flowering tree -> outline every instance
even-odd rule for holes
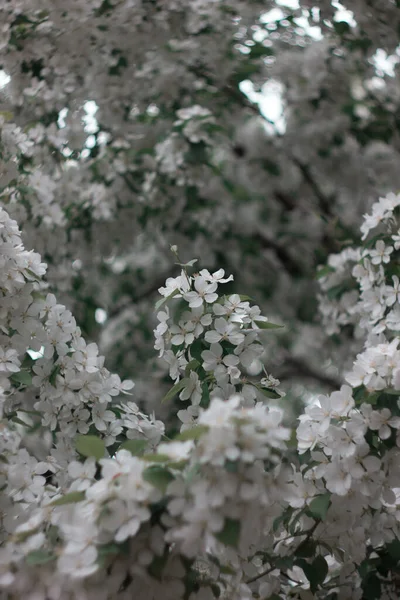
[[[278,2],[229,0],[163,1],[1,2],[0,191],[0,432],[1,502],[0,597],[52,600],[137,598],[182,600],[233,599],[390,599],[399,597],[399,544],[400,350],[399,216],[398,137],[397,55],[399,3],[355,1],[346,15],[337,3],[304,1],[295,9]],[[278,106],[280,114],[272,115],[262,103],[261,89]],[[308,382],[307,406],[294,405]],[[301,412],[296,427],[290,414]]]

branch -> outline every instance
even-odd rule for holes
[[[290,356],[285,359],[284,365],[288,367],[287,371],[282,373],[277,372],[277,377],[283,380],[295,375],[308,379],[312,379],[328,387],[334,391],[340,388],[343,382],[339,379],[328,375],[315,369],[300,359]]]
[[[305,274],[304,266],[296,262],[287,251],[285,247],[274,240],[270,238],[264,233],[259,231],[253,236],[260,244],[262,248],[267,249],[271,249],[273,250],[287,272],[294,277]]]
[[[132,304],[135,304],[150,297],[157,292],[160,287],[165,285],[166,278],[176,276],[176,268],[173,268],[157,277],[152,281],[140,284],[136,288],[132,287],[129,296],[129,301],[123,303],[114,307],[115,308],[108,313],[108,319],[115,317]]]
[[[319,202],[320,208],[324,211],[327,216],[333,217],[334,215],[332,211],[332,205],[335,199],[335,195],[327,196],[325,195],[314,178],[310,170],[309,166],[303,163],[298,159],[294,155],[290,154],[290,158],[294,164],[298,167],[302,174],[305,180],[309,185],[313,191]]]

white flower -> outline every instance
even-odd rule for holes
[[[195,338],[194,333],[195,324],[191,321],[187,322],[180,321],[178,325],[171,325],[170,330],[172,336],[171,340],[171,344],[178,345],[185,344],[185,346],[192,344]]]
[[[83,463],[75,461],[71,462],[68,466],[68,473],[70,477],[74,480],[71,486],[71,490],[75,490],[82,491],[87,489],[93,483],[97,469],[95,460],[93,458],[89,458]]]
[[[203,302],[210,303],[214,302],[218,299],[218,295],[219,294],[215,293],[218,285],[216,281],[209,282],[208,283],[206,279],[199,275],[194,278],[194,285],[195,291],[191,291],[187,292],[183,295],[184,299],[188,302],[190,307],[194,308],[202,306]]]
[[[390,260],[390,255],[393,251],[393,246],[386,246],[383,240],[378,240],[375,246],[375,250],[369,250],[368,253],[371,258],[371,263],[374,265],[378,265],[382,263],[388,263]]]
[[[189,281],[184,271],[182,269],[181,275],[175,278],[168,278],[166,281],[166,287],[162,287],[157,290],[163,297],[168,297],[174,294],[174,297],[181,297],[182,293],[187,292],[190,288],[190,279]],[[173,293],[176,292],[176,295]]]
[[[182,391],[178,397],[182,400],[186,400],[191,399],[192,404],[196,405],[200,404],[202,396],[202,392],[200,379],[195,371],[191,371],[187,383]]]
[[[216,369],[216,367],[222,363],[222,357],[223,351],[222,346],[218,343],[212,343],[209,350],[206,350],[201,353],[201,356],[203,360],[203,367],[205,371],[212,371]]]
[[[215,318],[214,327],[216,329],[206,332],[205,336],[205,340],[211,344],[220,342],[224,340],[228,341],[234,345],[237,346],[242,343],[245,337],[243,333],[241,333],[237,325],[233,323],[230,323],[223,318],[224,317],[220,317],[216,319]]]
[[[106,409],[106,406],[103,404],[95,404],[92,409],[92,416],[93,422],[95,426],[98,431],[105,431],[107,428],[107,423],[112,421],[116,418],[115,414],[111,411]]]
[[[328,464],[325,468],[324,477],[326,482],[326,486],[328,490],[340,496],[346,495],[351,486],[352,478],[345,463],[341,461],[336,460]]]
[[[5,349],[0,346],[0,372],[7,372],[14,373],[19,371],[21,363],[18,357],[16,350],[12,349]]]
[[[97,549],[93,546],[89,546],[77,554],[63,554],[59,557],[57,566],[60,572],[69,576],[69,577],[78,579],[87,577],[92,574],[98,569],[97,558]]]
[[[394,246],[395,250],[399,250],[400,248],[400,230],[398,230],[397,234],[393,234],[392,237],[393,242],[394,240]]]
[[[393,282],[393,286],[385,286],[386,302],[387,306],[392,306],[396,303],[400,302],[400,282],[398,277],[395,274],[392,278]]]
[[[206,281],[220,283],[225,283],[233,280],[233,275],[231,275],[226,278],[224,278],[225,273],[224,269],[220,269],[212,274],[210,274],[208,270],[204,269],[200,271],[200,276],[204,278]]]
[[[157,453],[168,455],[172,460],[177,462],[188,459],[195,443],[191,440],[183,442],[172,442],[160,444],[157,449]]]

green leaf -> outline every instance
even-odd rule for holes
[[[44,550],[34,550],[28,554],[25,558],[25,562],[29,565],[40,565],[45,564],[51,561],[56,559],[56,555],[48,551]]]
[[[100,546],[97,547],[99,557],[100,556],[101,557],[118,554],[121,552],[121,546],[111,542],[111,543]]]
[[[131,440],[127,440],[119,446],[118,450],[127,450],[134,456],[140,456],[148,444],[148,440],[138,439]]]
[[[335,270],[334,268],[327,265],[327,266],[324,267],[319,269],[316,274],[316,279],[320,279],[324,277],[330,273],[335,272]]]
[[[387,544],[387,550],[390,556],[395,559],[395,560],[400,561],[400,539],[396,539]]]
[[[178,289],[176,289],[170,294],[166,297],[164,297],[157,301],[155,305],[155,311],[157,311],[170,299],[171,299],[180,293]]]
[[[201,365],[203,362],[203,358],[202,360],[201,354],[205,347],[202,340],[201,339],[197,339],[191,344],[189,349],[190,351],[190,356],[194,359],[196,359]]]
[[[312,540],[306,539],[298,546],[295,552],[296,556],[305,558],[309,558],[313,556],[315,556],[317,544],[316,542]]]
[[[323,583],[329,571],[329,568],[326,559],[322,555],[318,555],[313,561],[312,566],[316,574],[315,577],[315,584],[317,585]]]
[[[103,440],[96,436],[92,435],[78,435],[77,437],[75,446],[77,451],[82,455],[86,457],[94,457],[97,461],[104,457],[105,451],[105,444]]]
[[[264,388],[260,386],[256,385],[257,389],[267,397],[269,398],[276,399],[281,398],[281,396],[276,390],[269,388]]]
[[[209,406],[210,402],[210,392],[209,387],[207,381],[204,381],[201,386],[202,390],[202,398],[200,404],[201,408],[206,408]]]
[[[25,427],[29,427],[29,424],[23,421],[19,418],[17,417],[13,417],[11,421],[17,424],[21,425]]]
[[[205,425],[198,425],[188,429],[174,437],[174,441],[179,441],[196,440],[200,438],[205,433],[209,430],[209,427]]]
[[[340,35],[342,35],[350,32],[351,28],[348,22],[344,21],[334,21],[333,24],[335,31]]]
[[[279,176],[281,173],[281,171],[278,164],[275,162],[271,160],[267,159],[262,159],[261,164],[268,172],[269,173],[274,176]]]
[[[363,599],[368,600],[379,600],[381,597],[381,583],[379,579],[375,573],[370,573],[362,583],[363,593]]]
[[[146,454],[142,456],[141,457],[142,460],[149,462],[162,463],[168,462],[172,459],[167,455],[163,454],[157,454],[153,453],[155,454]]]
[[[188,376],[190,375],[190,371],[196,371],[200,365],[200,363],[197,359],[193,359],[186,365],[185,370],[185,375]]]
[[[382,392],[378,391],[380,392],[368,393],[364,399],[364,402],[368,404],[375,405],[377,402]]]
[[[224,467],[227,472],[233,473],[237,473],[239,469],[239,466],[238,461],[225,460],[225,462]]]
[[[352,282],[347,281],[332,287],[328,289],[325,293],[329,300],[334,300],[338,298],[344,293],[348,291],[354,287]]]
[[[161,401],[161,405],[162,404],[171,400],[181,391],[182,391],[189,381],[188,378],[183,378],[173,386]]]
[[[316,592],[319,585],[322,584],[326,577],[329,569],[325,558],[320,555],[315,558],[312,564],[308,563],[305,559],[301,558],[296,560],[295,564],[301,568],[302,568],[310,584],[310,589],[312,593]]]
[[[30,278],[35,280],[38,281],[39,281],[39,279],[38,275],[31,270],[25,267],[24,272],[28,274]]]
[[[168,552],[164,552],[163,556],[156,556],[151,563],[148,568],[148,573],[157,580],[161,581],[164,569],[165,566],[168,560]]]
[[[66,494],[50,503],[50,506],[59,506],[64,505],[81,502],[85,499],[85,492],[83,491],[75,491]]]
[[[32,376],[30,372],[23,370],[13,374],[10,378],[10,379],[13,383],[20,384],[26,386],[30,386],[32,383]]]
[[[229,575],[236,575],[236,571],[232,568],[228,566],[222,565],[219,568],[221,573]]]
[[[60,365],[56,365],[53,369],[49,377],[49,381],[52,386],[55,387],[56,387],[56,380],[57,376],[60,372]]]
[[[283,325],[277,324],[267,321],[258,321],[256,320],[254,321],[258,328],[261,329],[267,330],[270,329],[277,329],[282,328],[285,326]]]
[[[380,393],[384,393],[397,396],[400,396],[400,390],[390,389],[385,389]]]
[[[228,518],[225,518],[224,526],[222,530],[215,534],[216,539],[227,546],[237,547],[239,541],[241,524],[240,521]]]
[[[250,58],[255,59],[256,59],[267,56],[272,56],[274,55],[274,51],[268,46],[267,46],[260,42],[256,42],[251,48],[250,54]]]
[[[157,465],[146,468],[143,472],[143,479],[155,487],[163,493],[165,493],[169,483],[174,480],[174,476],[167,468]]]
[[[320,495],[314,498],[311,502],[308,507],[308,512],[310,512],[313,518],[323,520],[325,519],[330,503],[331,493],[325,493],[327,494]]]

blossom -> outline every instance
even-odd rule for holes
[[[230,323],[222,317],[218,317],[214,322],[214,329],[206,332],[205,336],[205,340],[211,344],[219,342],[225,340],[237,346],[244,341],[244,335],[239,329],[237,325],[233,323]]]
[[[208,282],[205,278],[199,275],[194,278],[194,286],[195,290],[186,292],[183,296],[185,300],[189,303],[189,308],[196,308],[202,306],[203,302],[212,303],[216,301],[218,297],[216,291],[218,284],[216,281]]]
[[[400,301],[400,280],[395,274],[392,278],[393,282],[393,286],[386,286],[385,288],[386,302],[387,306],[394,306],[392,305]]]
[[[19,371],[21,363],[18,357],[16,350],[12,349],[5,349],[0,346],[0,372],[7,372],[14,373]]]
[[[378,265],[382,263],[388,263],[390,260],[390,255],[393,251],[393,247],[385,245],[384,241],[378,240],[375,245],[375,249],[369,250],[369,255],[371,258],[371,263],[374,265]]]
[[[58,568],[60,572],[69,576],[77,579],[86,577],[94,573],[98,569],[97,560],[97,549],[93,546],[89,546],[77,554],[64,554],[59,557],[58,562]]]

